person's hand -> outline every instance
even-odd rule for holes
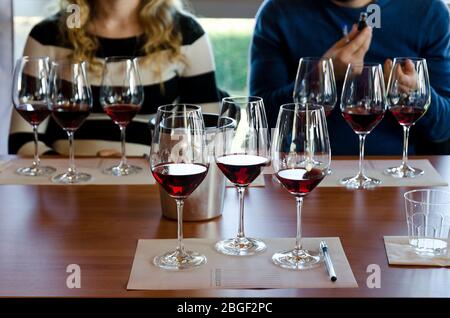
[[[343,80],[349,63],[364,63],[364,58],[370,46],[372,38],[372,28],[368,26],[359,32],[356,25],[353,25],[352,29],[348,36],[341,39],[332,46],[324,55],[325,58],[332,58],[336,80]]]
[[[417,86],[417,73],[414,64],[411,60],[407,59],[403,65],[398,65],[395,70],[396,74],[397,84],[398,91],[402,93],[407,93],[411,91],[416,90]],[[391,59],[387,59],[384,64],[384,75],[386,86],[387,86],[391,72],[393,67],[393,63]]]

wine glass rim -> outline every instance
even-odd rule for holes
[[[436,206],[450,205],[450,192],[448,191],[437,189],[418,189],[416,190],[412,190],[404,193],[404,199],[411,203],[424,204]],[[428,202],[420,201],[416,199],[411,198],[411,194],[412,195],[416,193],[427,193],[425,192],[434,193],[439,193],[447,195],[449,199],[448,200],[447,202],[438,202],[440,203]]]
[[[381,63],[373,62],[353,62],[348,64],[348,67],[352,67],[354,66],[366,68],[375,67],[380,67],[382,66]]]
[[[412,60],[413,61],[426,61],[426,59],[421,57],[412,57],[404,56],[406,57],[401,56],[399,57],[395,57],[393,60],[393,62],[398,61]]]
[[[122,62],[125,61],[133,61],[137,59],[137,57],[129,55],[124,55],[122,56],[118,55],[116,56],[111,56],[104,58],[105,62],[112,61]]]
[[[26,55],[18,58],[17,61],[32,61],[45,60],[50,61],[50,57],[48,56],[32,56]]]
[[[297,111],[302,112],[306,112],[306,110],[301,103],[287,103],[280,106],[281,111],[282,110],[291,111],[293,112],[296,111],[295,106],[300,104],[301,108],[298,108]],[[309,105],[308,106],[308,111],[316,111],[325,108],[321,105],[313,104]]]
[[[168,104],[162,105],[158,107],[157,111],[161,113],[172,113],[201,112],[201,106],[193,104],[185,103],[174,103],[172,104]],[[192,109],[178,110],[174,110],[175,106],[176,107],[179,106],[189,107]]]
[[[227,96],[229,97],[225,97],[222,99],[222,103],[226,102],[229,103],[233,103],[237,104],[244,103],[254,103],[263,102],[263,98],[258,96]]]
[[[305,56],[307,57],[302,57],[298,60],[300,61],[304,60],[307,61],[319,62],[323,60],[329,61],[332,59],[327,57],[310,56]]]
[[[60,58],[56,59],[51,59],[51,64],[52,66],[69,65],[86,65],[87,63],[85,60],[79,61],[78,62],[74,60],[67,58]]]

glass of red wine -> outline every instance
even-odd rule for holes
[[[269,142],[269,130],[262,98],[258,97],[227,97],[222,100],[222,106],[218,124],[218,131],[215,137],[215,148],[214,152],[216,164],[229,181],[233,183],[237,189],[240,203],[240,213],[237,237],[216,242],[215,249],[219,252],[228,255],[245,256],[263,252],[266,248],[265,243],[261,240],[244,236],[244,197],[246,189],[258,176],[264,167],[270,164]]]
[[[303,198],[313,190],[326,176],[331,162],[331,152],[325,112],[323,107],[319,105],[308,105],[296,103],[281,105],[273,138],[271,157],[275,175],[286,190],[295,197],[297,209],[297,231],[295,247],[291,250],[275,253],[272,257],[272,261],[278,266],[289,269],[300,270],[311,268],[320,264],[322,260],[319,252],[302,249],[301,217]]]
[[[140,110],[144,98],[144,94],[140,79],[137,61],[136,58],[124,57],[109,57],[105,59],[100,90],[100,102],[104,110],[114,122],[119,126],[121,134],[121,150],[122,156],[119,164],[105,169],[103,173],[119,176],[124,176],[141,172],[142,168],[137,166],[128,164],[125,151],[126,140],[125,135],[126,127]]]
[[[397,120],[400,125],[403,126],[404,135],[403,158],[400,166],[388,168],[385,173],[398,178],[411,178],[424,174],[423,170],[409,166],[408,163],[408,142],[410,129],[426,112],[430,104],[431,98],[429,77],[426,60],[422,58],[395,58],[391,72],[387,92],[387,99],[390,111]]]
[[[86,67],[85,62],[73,62],[69,60],[52,61],[50,75],[50,109],[54,120],[61,128],[67,132],[69,144],[69,167],[67,172],[53,177],[52,181],[56,183],[73,184],[86,182],[91,179],[91,175],[77,171],[74,158],[74,133],[84,122],[90,114],[93,102],[91,88],[87,80]]]
[[[161,187],[176,201],[178,224],[178,245],[176,249],[155,257],[153,263],[158,267],[170,270],[181,270],[193,268],[202,265],[207,261],[205,256],[196,252],[186,250],[183,243],[183,209],[184,201],[201,183],[207,174],[209,166],[209,156],[206,141],[205,128],[200,107],[195,105],[179,104],[160,106],[157,113],[156,124],[151,146],[150,163],[152,174]]]
[[[49,98],[48,89],[49,61],[49,57],[33,57],[25,56],[17,60],[14,71],[13,80],[12,100],[15,108],[22,118],[32,125],[34,137],[34,159],[31,167],[17,168],[16,173],[26,176],[36,176],[49,175],[56,171],[54,167],[42,166],[40,163],[38,148],[38,125],[42,122],[49,116],[50,112],[48,108]]]
[[[344,178],[340,182],[350,188],[358,189],[375,187],[382,182],[378,179],[367,177],[364,173],[364,149],[366,136],[374,129],[384,116],[387,107],[385,95],[385,89],[382,68],[380,64],[372,63],[366,63],[364,64],[349,64],[346,74],[341,99],[341,109],[343,117],[354,131],[359,137],[359,171],[356,176]]]

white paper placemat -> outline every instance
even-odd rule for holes
[[[75,158],[76,167],[78,171],[90,174],[93,178],[88,182],[76,185],[96,184],[94,185],[111,185],[122,184],[126,185],[155,184],[155,180],[151,174],[148,161],[142,158],[129,158],[127,162],[142,167],[143,171],[137,174],[121,177],[113,176],[102,173],[102,170],[111,166],[116,165],[120,162],[120,158]],[[51,176],[46,176],[31,177],[18,175],[15,171],[20,167],[30,167],[32,163],[32,158],[19,158],[10,160],[0,165],[0,184],[46,185],[58,185],[51,181]],[[68,158],[43,158],[40,164],[54,167],[58,170],[52,176],[66,172],[69,164]]]
[[[446,256],[432,257],[428,257],[422,256],[417,254],[414,250],[409,244],[408,237],[402,236],[384,236],[384,242],[389,264],[394,265],[409,265],[432,266],[437,266],[446,267],[450,266],[450,255],[448,252]]]
[[[164,240],[159,239],[147,240],[139,239],[127,288],[127,290],[165,290],[188,289],[214,289],[227,288],[231,289],[252,288],[354,288],[358,286],[338,236],[329,238],[303,238],[303,245],[307,248],[318,250],[319,243],[322,239],[327,242],[337,277],[337,282],[331,282],[324,265],[313,269],[302,271],[296,271],[283,269],[274,265],[271,260],[273,253],[290,249],[295,245],[295,238],[270,238],[264,240],[267,245],[267,250],[259,255],[244,257],[227,256],[219,253],[214,250],[215,239],[185,239],[185,245],[188,250],[194,250],[207,256],[207,263],[197,268],[186,271],[171,271],[158,268],[152,263],[154,257],[170,250],[174,250],[176,246],[176,239]]]
[[[381,187],[420,187],[443,186],[447,186],[448,184],[439,174],[427,159],[421,159],[419,160],[410,160],[409,164],[413,167],[419,168],[423,170],[424,174],[415,178],[395,178],[383,173],[386,168],[392,167],[400,165],[400,160],[365,160],[365,173],[367,176],[376,178],[382,180]],[[359,160],[332,160],[331,164],[332,174],[327,176],[319,185],[319,187],[345,187],[338,182],[343,178],[357,175]],[[269,174],[273,173],[272,167],[265,169],[264,173]]]

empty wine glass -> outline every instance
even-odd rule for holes
[[[273,138],[271,155],[274,172],[276,176],[285,189],[295,197],[297,209],[297,231],[295,249],[275,253],[272,257],[272,262],[281,267],[296,270],[306,269],[319,265],[322,259],[319,252],[306,250],[302,248],[301,218],[303,198],[319,184],[327,174],[331,159],[331,153],[325,111],[321,105],[307,105],[295,103],[281,106]]]
[[[228,255],[246,256],[261,252],[266,249],[265,243],[258,239],[246,237],[244,230],[244,198],[246,189],[258,176],[261,172],[263,167],[270,163],[269,147],[270,147],[268,126],[262,98],[258,97],[229,97],[223,99],[218,126],[218,131],[215,138],[215,160],[219,168],[224,174],[235,186],[238,192],[240,205],[239,224],[237,237],[216,242],[215,248],[219,252]]]
[[[342,115],[350,126],[359,137],[359,152],[360,156],[359,163],[359,173],[354,177],[348,177],[341,180],[341,184],[343,184],[350,188],[360,189],[361,188],[371,188],[378,185],[382,182],[376,178],[367,177],[364,173],[364,148],[366,136],[377,126],[384,116],[386,108],[385,89],[382,68],[380,64],[370,63],[364,64],[349,64],[346,74],[341,99],[341,107]]]
[[[332,59],[328,58],[310,57],[302,57],[299,61],[295,84],[294,86],[293,97],[294,102],[304,105],[319,105],[323,106],[326,116],[329,116],[332,112],[337,101],[337,92]],[[331,167],[327,172],[327,174],[332,174]]]
[[[422,170],[408,165],[408,141],[410,128],[426,113],[431,101],[430,84],[426,60],[422,58],[395,58],[393,64],[389,80],[387,95],[387,99],[390,111],[403,128],[404,132],[403,156],[401,166],[388,168],[385,172],[393,177],[404,178],[411,178],[423,174]]]
[[[74,153],[74,132],[85,122],[91,111],[93,102],[91,89],[87,80],[87,76],[84,62],[72,62],[69,60],[58,60],[51,63],[50,82],[50,109],[54,120],[67,132],[69,143],[69,167],[67,172],[53,177],[52,181],[58,183],[70,184],[86,182],[91,179],[91,175],[82,172],[78,172],[75,166]]]
[[[45,120],[50,113],[48,108],[49,98],[48,84],[49,68],[49,57],[33,57],[25,56],[18,59],[15,67],[13,77],[13,81],[12,98],[15,109],[33,128],[34,142],[34,159],[31,167],[18,168],[16,172],[21,175],[30,176],[36,176],[49,175],[57,170],[52,167],[40,165],[38,146],[38,125]]]
[[[302,57],[299,61],[295,84],[293,94],[293,99],[295,103],[314,105],[323,105],[326,116],[329,116],[333,110],[337,101],[337,93],[333,65],[332,60],[328,58],[308,57]]]
[[[177,207],[178,229],[178,245],[175,251],[170,251],[154,258],[153,263],[158,267],[171,270],[180,270],[192,268],[203,264],[207,261],[205,256],[196,252],[186,250],[183,244],[183,209],[184,201],[201,183],[207,174],[209,166],[209,156],[206,141],[205,128],[200,107],[195,105],[178,104],[161,106],[158,109],[155,130],[152,140],[150,159],[151,170],[155,179],[170,196],[175,199]]]
[[[119,127],[121,134],[121,151],[122,155],[120,163],[116,166],[109,167],[104,170],[105,173],[117,176],[124,176],[142,171],[142,168],[137,166],[128,164],[127,162],[125,146],[126,142],[125,133],[126,127],[140,110],[144,98],[144,94],[139,75],[138,65],[135,58],[123,57],[109,57],[105,59],[100,90],[100,102],[104,110]]]

